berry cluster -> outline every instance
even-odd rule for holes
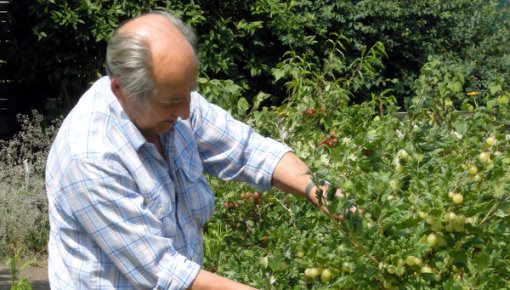
[[[247,205],[247,202],[251,199],[252,199],[254,204],[256,205],[260,203],[260,193],[256,192],[251,193],[249,192],[245,192],[247,193],[242,193],[239,195],[241,202],[242,203],[236,202],[229,202],[225,201],[223,204],[223,207],[229,209],[234,208],[238,208],[244,205]]]
[[[318,143],[320,146],[324,145],[330,147],[330,148],[336,145],[338,141],[334,131],[331,131],[329,135],[326,136],[324,140],[319,141]]]
[[[302,111],[302,114],[305,115],[312,115],[316,113],[316,110],[312,108],[308,109],[306,109]]]
[[[313,108],[308,108],[310,109],[306,109],[302,111],[302,115],[306,115],[309,116],[316,114],[318,111],[317,110]],[[323,107],[321,107],[319,111],[321,113],[323,113],[327,110]]]

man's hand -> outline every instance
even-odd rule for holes
[[[282,158],[277,165],[272,177],[272,184],[281,190],[298,196],[304,196],[314,204],[325,214],[335,220],[342,221],[346,218],[341,214],[331,213],[324,204],[320,205],[319,204],[316,194],[315,194],[318,189],[316,185],[312,180],[308,166],[293,153],[288,151]],[[322,195],[323,200],[326,200],[326,195],[329,184],[318,185],[322,191],[323,197]],[[344,196],[343,190],[338,189],[335,194],[340,197]],[[358,210],[353,206],[350,210],[354,213]]]
[[[326,215],[332,219],[339,221],[344,221],[345,219],[344,215],[330,212],[330,211],[326,205],[327,195],[328,190],[331,185],[327,182],[324,183],[318,186],[311,180],[305,191],[305,195],[308,199],[311,202],[315,205]],[[335,192],[335,196],[338,198],[342,198],[346,196],[343,191],[338,188]],[[359,212],[362,215],[363,211],[355,206],[351,206],[349,210],[353,213]],[[320,204],[318,197],[321,197],[322,201]]]

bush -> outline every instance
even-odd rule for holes
[[[276,190],[261,194],[258,203],[253,198],[253,189],[233,184],[211,183],[217,195],[217,212],[207,226],[205,245],[205,267],[222,275],[265,289],[504,289],[508,288],[510,255],[507,241],[510,236],[510,174],[510,135],[509,92],[495,84],[486,90],[463,92],[471,83],[464,77],[470,68],[453,60],[431,58],[421,71],[407,115],[398,114],[394,98],[387,94],[373,95],[371,101],[353,105],[342,100],[351,93],[347,82],[316,82],[324,79],[313,73],[308,63],[290,62],[289,71],[298,71],[287,85],[291,96],[289,102],[272,110],[264,110],[247,118],[262,131],[289,144],[311,167],[317,183],[326,179],[332,184],[322,201],[331,211],[343,216],[343,222],[332,221],[304,200],[280,193]],[[345,93],[333,95],[309,93],[324,91],[325,86]],[[343,196],[335,196],[335,188],[343,189]],[[371,63],[360,60],[368,71]],[[468,112],[458,112],[461,108],[470,105]]]
[[[201,61],[200,74],[204,79],[230,81],[243,88],[244,97],[250,105],[259,93],[269,94],[264,105],[280,105],[286,98],[284,83],[290,79],[282,78],[276,82],[272,70],[286,59],[289,52],[307,56],[306,62],[313,66],[322,66],[321,61],[327,55],[328,43],[333,34],[342,35],[350,40],[343,54],[349,64],[360,54],[381,41],[386,49],[388,59],[380,77],[360,88],[353,100],[360,102],[370,100],[372,92],[376,94],[391,88],[400,104],[411,95],[414,82],[430,55],[449,55],[473,67],[468,77],[472,87],[487,87],[498,75],[503,89],[508,90],[508,82],[501,81],[509,78],[507,41],[510,37],[509,6],[505,1],[472,1],[458,0],[440,4],[435,1],[382,1],[374,0],[354,1],[306,0],[290,1],[274,0],[252,1],[195,1],[185,4],[180,1],[118,1],[113,4],[103,1],[35,1],[19,0],[12,3],[15,37],[10,48],[9,62],[16,71],[15,79],[19,84],[19,95],[24,95],[40,108],[49,104],[48,98],[57,98],[59,108],[71,106],[93,80],[103,73],[105,41],[118,22],[155,8],[172,10],[195,28],[199,37],[198,55]]]
[[[3,202],[0,207],[0,247],[0,255],[7,255],[16,248],[20,246],[29,251],[34,252],[45,251],[48,234],[48,224],[47,201],[45,188],[44,173],[46,157],[59,121],[55,121],[46,127],[43,121],[43,116],[34,111],[32,117],[19,114],[18,119],[21,125],[21,131],[10,140],[0,140],[0,163],[3,169],[0,173],[0,198]]]

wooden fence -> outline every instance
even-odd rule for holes
[[[14,83],[12,71],[9,68],[8,62],[7,47],[11,41],[12,31],[12,18],[9,12],[10,4],[10,0],[0,0],[0,135],[8,131],[8,127],[15,117],[16,112],[10,110],[13,99]]]

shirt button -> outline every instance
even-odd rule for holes
[[[164,212],[164,209],[161,205],[158,209],[158,214],[161,216],[163,216]]]

